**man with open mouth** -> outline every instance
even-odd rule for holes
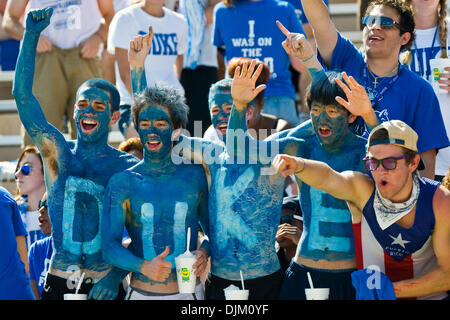
[[[344,77],[338,72],[324,72],[311,47],[303,35],[289,32],[282,24],[277,22],[281,30],[286,36],[286,40],[282,44],[288,54],[293,55],[302,61],[312,76],[313,80],[306,99],[310,112],[314,134],[303,139],[295,139],[294,136],[278,139],[271,135],[265,142],[279,145],[278,152],[324,161],[337,170],[350,170],[363,171],[361,158],[364,154],[364,147],[366,140],[352,133],[348,125],[356,118],[344,106],[351,110],[355,106],[370,111],[370,102],[363,88],[352,79],[345,77],[348,87],[343,83]],[[318,189],[310,187],[297,179],[303,216],[303,232],[293,259],[285,273],[280,292],[280,299],[305,300],[305,288],[309,287],[307,277],[309,271],[317,287],[330,288],[329,300],[353,300],[355,295],[351,282],[351,272],[356,270],[355,255],[350,213],[345,203]],[[241,75],[235,75],[232,92],[234,101],[228,129],[245,128],[245,123],[242,122],[244,108],[242,107],[252,91],[256,90],[250,80],[251,68],[243,67]],[[373,120],[374,113],[370,116],[365,117]],[[340,97],[339,102],[335,97]],[[344,100],[344,95],[348,100]]]
[[[73,141],[66,141],[62,133],[47,121],[39,103],[32,92],[35,63],[36,49],[40,34],[49,24],[53,9],[32,10],[27,16],[25,33],[17,64],[13,92],[21,121],[42,155],[47,193],[47,202],[52,228],[53,255],[42,293],[42,299],[64,299],[64,293],[75,293],[79,279],[84,277],[78,293],[88,294],[88,298],[99,299],[108,299],[123,298],[125,294],[121,282],[127,274],[115,268],[103,259],[101,249],[101,214],[103,210],[103,202],[104,190],[109,179],[115,173],[125,170],[138,162],[136,158],[124,152],[115,149],[108,145],[109,126],[115,123],[120,117],[118,110],[120,96],[114,85],[102,79],[91,79],[83,83],[77,91],[74,109],[74,118],[77,129],[77,139]]]
[[[380,122],[396,119],[402,120],[413,128],[419,134],[418,148],[422,159],[426,165],[422,175],[434,180],[435,163],[437,150],[444,148],[450,145],[445,128],[438,99],[431,85],[411,71],[399,62],[399,52],[409,51],[414,42],[415,36],[413,15],[410,8],[402,0],[374,0],[370,2],[362,20],[363,28],[362,47],[360,51],[350,40],[343,37],[337,30],[330,17],[328,9],[322,0],[302,0],[303,10],[314,32],[315,39],[322,64],[327,66],[328,70],[341,70],[354,77],[367,91],[374,110]],[[361,118],[356,120],[352,126],[352,130],[357,134],[367,138],[371,128],[367,128]]]
[[[367,269],[354,275],[355,288],[361,289],[360,293],[377,291],[385,292],[398,298],[436,299],[445,299],[450,288],[450,241],[450,192],[436,181],[420,177],[418,171],[424,166],[417,149],[418,134],[410,127],[400,120],[392,120],[381,124],[372,130],[367,143],[367,153],[363,160],[368,174],[352,171],[335,171],[325,163],[286,155],[278,155],[273,164],[282,175],[295,174],[304,183],[329,193],[335,197],[346,201],[351,213],[354,235],[357,269]],[[379,276],[384,275],[388,281],[382,287],[380,280],[376,286],[364,274],[372,274],[377,271]]]
[[[177,164],[175,160],[178,156],[173,154],[173,135],[181,129],[186,127],[188,110],[183,97],[175,87],[159,84],[147,88],[144,65],[153,35],[150,30],[148,35],[134,37],[129,49],[129,59],[134,96],[134,100],[131,110],[134,125],[138,132],[143,146],[143,160],[133,167],[115,175],[110,179],[106,192],[103,231],[103,251],[106,260],[118,268],[132,272],[131,281],[126,300],[202,300],[204,296],[203,288],[199,277],[205,270],[209,253],[208,241],[202,242],[201,248],[197,251],[199,224],[206,235],[208,235],[208,188],[205,173],[201,165]],[[190,294],[181,292],[178,285],[175,258],[188,250],[186,243],[196,259],[192,271],[198,276],[194,292]],[[131,239],[131,245],[127,248],[122,247],[122,237],[124,225]],[[191,235],[187,238],[188,229]]]

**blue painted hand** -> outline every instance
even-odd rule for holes
[[[46,9],[33,10],[29,12],[26,21],[26,30],[29,31],[33,31],[39,33],[41,33],[50,23],[50,19],[54,10],[51,8],[44,8]]]
[[[97,282],[91,290],[88,297],[89,299],[102,300],[113,300],[117,297],[118,293],[119,285],[119,283],[112,278],[107,276],[103,278],[98,282]]]

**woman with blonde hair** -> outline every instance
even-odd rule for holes
[[[15,199],[18,205],[21,216],[27,232],[27,248],[29,249],[32,243],[47,236],[45,236],[40,229],[38,217],[39,215],[39,203],[46,191],[42,161],[39,150],[34,146],[26,146],[18,158],[15,173],[15,177],[17,186]]]
[[[401,57],[402,63],[408,64],[410,69],[431,83],[433,75],[430,64],[430,60],[442,58],[448,59],[450,44],[450,19],[447,15],[447,0],[433,0],[429,1],[419,0],[404,0],[405,4],[411,7],[414,15],[415,28],[416,38],[412,46],[410,53],[406,52]],[[445,72],[440,74],[440,87],[448,92],[446,93],[437,93],[447,133],[450,137],[450,112],[447,111],[450,104],[450,67],[446,67]],[[450,159],[450,147],[440,149],[436,157],[435,180],[441,181],[447,170]]]

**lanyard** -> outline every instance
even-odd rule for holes
[[[387,82],[380,82],[378,88],[372,88],[371,81],[369,77],[369,71],[366,63],[363,72],[363,78],[364,86],[368,94],[370,100],[374,109],[378,102],[382,100],[384,95],[388,89],[392,87],[393,84],[397,81],[402,70],[403,66],[399,62],[398,73]]]
[[[414,50],[416,51],[417,57],[417,62],[419,69],[420,75],[422,75],[426,77],[425,73],[423,69],[424,65],[419,62],[419,49],[417,48],[416,41],[414,41],[413,46]],[[439,26],[436,26],[430,50],[431,50],[432,53],[435,44],[435,40],[437,35],[438,27]],[[426,61],[423,62],[426,63],[427,63],[427,67],[429,71],[429,60],[433,58],[430,56],[431,57],[426,57]],[[425,55],[427,55],[426,51],[424,50],[425,51]]]

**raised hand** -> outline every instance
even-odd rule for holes
[[[168,256],[170,252],[169,246],[166,246],[165,250],[159,255],[149,261],[146,260],[142,266],[140,272],[146,276],[150,279],[159,282],[164,282],[169,276],[171,272],[172,264],[173,263],[163,260]]]
[[[336,101],[344,107],[351,113],[356,116],[363,116],[370,113],[372,111],[372,107],[371,102],[366,92],[365,88],[358,83],[351,75],[350,77],[344,72],[342,73],[345,83],[340,80],[341,79],[336,79],[336,83],[340,86],[346,95],[347,101],[341,97],[336,97]]]
[[[282,45],[288,55],[293,55],[299,59],[303,61],[313,56],[314,52],[310,44],[306,38],[303,34],[295,33],[291,33],[281,22],[277,20],[276,22],[278,27],[282,31],[286,38],[282,43]]]
[[[46,9],[33,10],[28,13],[26,21],[26,31],[40,33],[49,25],[51,16],[52,16],[53,10],[52,8],[44,8]]]
[[[244,63],[241,70],[240,66],[236,67],[231,89],[232,98],[233,98],[235,105],[238,110],[242,110],[246,108],[247,104],[251,102],[260,92],[266,88],[266,85],[262,84],[255,88],[256,82],[263,68],[261,63],[255,71],[256,60],[252,60],[249,67],[247,62]]]
[[[140,35],[136,36],[131,40],[129,44],[128,57],[130,68],[137,67],[144,67],[145,59],[147,58],[152,42],[153,35],[153,31],[152,26],[149,26],[148,33],[144,36]]]

